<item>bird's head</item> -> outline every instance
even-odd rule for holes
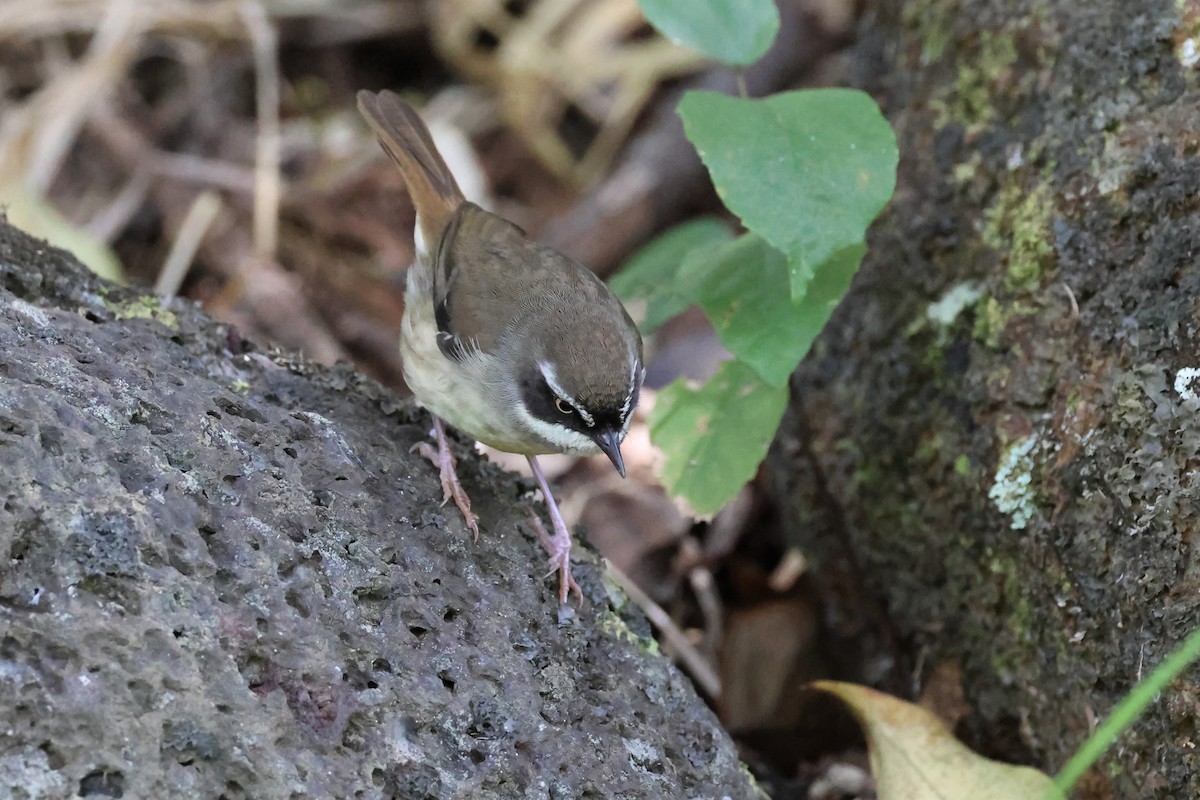
[[[519,369],[520,414],[528,427],[561,452],[587,454],[600,451],[606,454],[622,477],[626,474],[620,446],[630,426],[644,376],[641,338],[635,325],[617,299],[605,291],[574,320],[552,316],[530,334],[534,344],[527,347]]]

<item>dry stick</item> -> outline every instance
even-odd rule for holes
[[[793,547],[787,550],[768,578],[768,585],[774,592],[783,593],[789,591],[800,577],[806,573],[808,569],[807,559],[802,551],[797,548]]]
[[[239,164],[187,153],[171,153],[158,151],[154,154],[153,167],[157,174],[190,182],[205,184],[238,193],[252,195],[257,191],[257,173]]]
[[[703,635],[702,644],[704,652],[714,657],[721,643],[724,617],[723,606],[711,572],[705,564],[705,555],[694,538],[684,537],[679,546],[673,565],[673,572],[683,572],[692,590],[703,619]]]
[[[193,154],[161,151],[127,120],[117,116],[109,106],[99,106],[89,117],[90,128],[118,158],[120,162],[134,172],[135,180],[139,171],[145,170],[151,178],[166,178],[204,185],[251,196],[255,191],[255,174],[253,170],[240,164]]]
[[[0,46],[15,42],[37,41],[52,36],[90,35],[101,27],[113,4],[110,0],[89,0],[70,2],[59,0],[55,2],[0,2]],[[198,4],[192,0],[175,0],[171,2],[152,2],[137,0],[132,5],[139,11],[141,29],[146,31],[211,39],[224,39],[239,35],[234,5],[237,0],[215,0]],[[295,0],[294,5],[312,5],[311,0]]]
[[[314,359],[327,363],[350,358],[332,333],[322,324],[301,297],[295,280],[273,261],[261,261],[242,253],[252,245],[244,243],[240,228],[234,228],[230,236],[218,242],[209,239],[207,246],[216,249],[211,254],[214,268],[228,279],[225,301],[218,297],[217,303],[229,302],[228,297],[245,295],[256,324],[266,331],[284,331],[285,340],[307,343],[303,346]],[[155,153],[153,146],[127,121],[107,112],[102,106],[92,118],[95,132],[127,169],[133,170],[136,164],[148,160],[147,153]],[[170,180],[157,180],[150,189],[168,221],[179,220],[182,229],[183,202],[191,203],[191,191]],[[148,159],[152,169],[156,168],[160,156],[154,155]]]
[[[109,6],[84,56],[75,68],[42,90],[36,102],[41,102],[41,129],[37,134],[38,143],[33,149],[25,175],[26,184],[36,192],[43,193],[58,172],[90,109],[125,73],[126,66],[132,58],[141,28],[137,23],[133,0],[114,0]]]
[[[722,640],[724,617],[723,605],[712,574],[708,567],[698,566],[688,571],[687,577],[704,620],[704,633],[703,644],[709,654],[715,654],[720,646]]]
[[[105,242],[112,242],[142,205],[148,195],[151,183],[151,169],[145,165],[136,169],[131,177],[117,195],[86,224],[86,230],[93,236]]]
[[[256,148],[254,214],[254,234],[255,256],[261,259],[274,261],[276,256],[281,192],[281,179],[279,171],[281,143],[279,116],[280,99],[276,34],[261,4],[250,0],[244,0],[239,8],[250,36],[254,54],[256,77],[256,112],[259,126]]]
[[[364,39],[380,40],[418,31],[427,26],[421,0],[382,0],[372,3],[330,3],[324,4],[295,0],[290,4],[275,1],[269,5],[272,17],[278,21],[293,18],[317,19],[320,24],[307,25],[291,34],[289,41],[293,43],[300,42],[312,48],[323,48],[349,45]]]
[[[173,296],[177,293],[205,235],[221,209],[221,200],[214,191],[205,191],[196,198],[187,212],[154,287],[155,294],[165,299]]]
[[[266,9],[273,20],[313,20],[320,24],[307,25],[292,33],[292,38],[313,47],[346,45],[365,39],[378,39],[416,31],[424,27],[423,0],[379,0],[375,2],[315,2],[311,0],[268,0]],[[34,41],[50,37],[93,33],[103,18],[108,0],[37,2],[0,1],[0,48],[11,42]],[[240,38],[243,28],[239,16],[240,0],[170,0],[163,2],[140,1],[140,12],[147,18],[146,29],[155,33],[209,40]]]

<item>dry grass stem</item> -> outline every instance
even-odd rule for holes
[[[34,191],[44,194],[76,140],[79,132],[91,109],[105,99],[123,78],[136,53],[140,28],[135,11],[136,0],[115,0],[110,3],[84,56],[74,65],[64,70],[38,91],[21,107],[7,110],[0,126],[0,183],[19,180]]]
[[[200,194],[193,203],[185,217],[154,287],[155,294],[164,298],[172,297],[177,293],[203,239],[221,209],[222,202],[215,192],[207,191]]]
[[[151,169],[147,166],[136,170],[117,195],[102,208],[85,226],[88,233],[101,240],[110,243],[119,235],[146,200],[150,189],[151,179]]]
[[[276,256],[281,192],[281,177],[279,171],[281,143],[280,124],[280,99],[277,36],[261,4],[252,0],[244,0],[240,7],[253,47],[256,78],[256,105],[258,128],[255,162],[254,229],[254,253],[257,258],[274,260]]]

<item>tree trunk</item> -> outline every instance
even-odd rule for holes
[[[894,202],[871,234],[870,251],[850,296],[793,381],[794,401],[769,463],[796,541],[812,555],[839,611],[829,619],[834,631],[872,656],[900,654],[890,669],[863,675],[901,693],[917,694],[935,668],[959,670],[973,712],[959,731],[985,751],[1055,770],[1078,747],[1095,723],[1200,622],[1200,566],[1196,562],[1200,387],[1200,94],[1188,42],[1200,29],[1196,5],[1147,0],[938,2],[876,2],[859,45],[860,82],[879,95],[902,144],[899,182]],[[1191,671],[1140,720],[1081,791],[1084,797],[1200,798],[1197,672]]]
[[[517,479],[473,457],[459,459],[483,522],[479,542],[472,542],[453,508],[441,510],[436,473],[410,450],[429,420],[346,366],[326,370],[281,355],[239,354],[245,343],[185,303],[162,304],[94,278],[69,258],[0,221],[0,710],[0,797],[249,798],[627,798],[759,796],[722,729],[683,677],[652,649],[645,619],[615,603],[588,555],[576,573],[588,599],[579,611],[561,611],[537,540],[520,528],[530,509]]]

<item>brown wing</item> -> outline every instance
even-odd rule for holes
[[[451,172],[435,146],[427,127],[414,109],[397,95],[388,91],[374,93],[363,90],[357,94],[357,104],[384,149],[401,170],[416,208],[424,237],[431,247],[440,240],[465,200]]]
[[[498,339],[505,331],[507,321],[517,314],[519,305],[529,297],[525,288],[531,265],[532,246],[519,227],[466,201],[452,220],[438,248],[434,278],[434,298],[439,347],[446,356],[457,360],[473,349],[493,353]]]

